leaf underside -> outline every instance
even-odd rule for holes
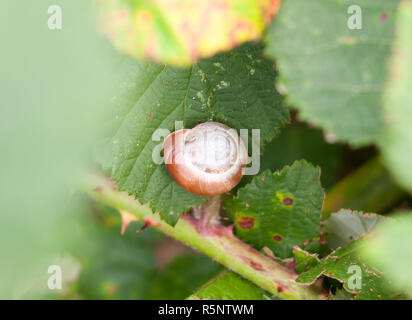
[[[385,92],[384,103],[385,123],[386,125],[379,143],[382,150],[385,161],[400,184],[409,190],[412,190],[412,171],[410,166],[412,138],[412,128],[411,124],[412,114],[412,100],[411,96],[412,80],[412,1],[402,1],[400,5],[396,29],[396,38],[393,50],[390,66],[390,78]]]
[[[384,124],[382,112],[382,89],[388,74],[386,66],[393,38],[395,17],[398,1],[376,0],[358,0],[354,1],[336,0],[321,1],[315,0],[285,0],[282,5],[278,15],[269,27],[264,38],[267,45],[266,54],[276,60],[280,74],[279,85],[286,91],[289,105],[298,108],[300,118],[315,123],[342,141],[358,146],[375,142]],[[347,24],[353,13],[348,15],[348,8],[353,5],[358,5],[362,11],[362,29],[350,29]]]
[[[322,239],[330,249],[336,249],[362,237],[375,228],[377,224],[385,219],[385,217],[374,213],[366,213],[355,211],[348,209],[341,209],[340,211],[331,214],[331,216],[320,224],[320,232]]]

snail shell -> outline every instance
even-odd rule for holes
[[[163,145],[164,160],[168,171],[175,181],[186,190],[195,194],[209,196],[219,195],[229,191],[238,184],[243,175],[248,156],[246,148],[242,140],[238,135],[236,131],[225,125],[217,122],[207,122],[198,125],[191,129],[183,129],[172,133],[165,138]]]

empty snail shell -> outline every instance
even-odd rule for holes
[[[168,171],[174,180],[182,187],[189,192],[200,195],[211,196],[219,195],[231,190],[237,185],[242,178],[247,161],[248,154],[245,145],[235,130],[223,124],[216,122],[207,122],[198,125],[191,129],[184,129],[173,132],[165,138],[163,145],[164,160]]]

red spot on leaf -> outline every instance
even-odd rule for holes
[[[278,242],[281,242],[283,240],[282,236],[281,236],[277,234],[274,236],[273,235],[273,239]]]
[[[387,19],[388,15],[387,13],[383,13],[379,16],[381,17],[379,18],[381,22],[383,22]]]
[[[239,227],[243,229],[250,229],[254,227],[254,221],[255,219],[251,217],[241,216],[238,213],[237,216],[238,220],[236,222]]]
[[[152,113],[149,112],[147,115],[148,117],[152,117]]]
[[[289,197],[283,199],[283,204],[286,206],[292,206],[294,202],[295,201],[291,198],[287,198]]]

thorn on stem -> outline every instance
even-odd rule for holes
[[[121,231],[121,235],[125,235],[124,234],[128,225],[133,221],[138,221],[138,220],[135,216],[130,213],[126,211],[120,210],[121,218],[121,224],[122,222]]]

